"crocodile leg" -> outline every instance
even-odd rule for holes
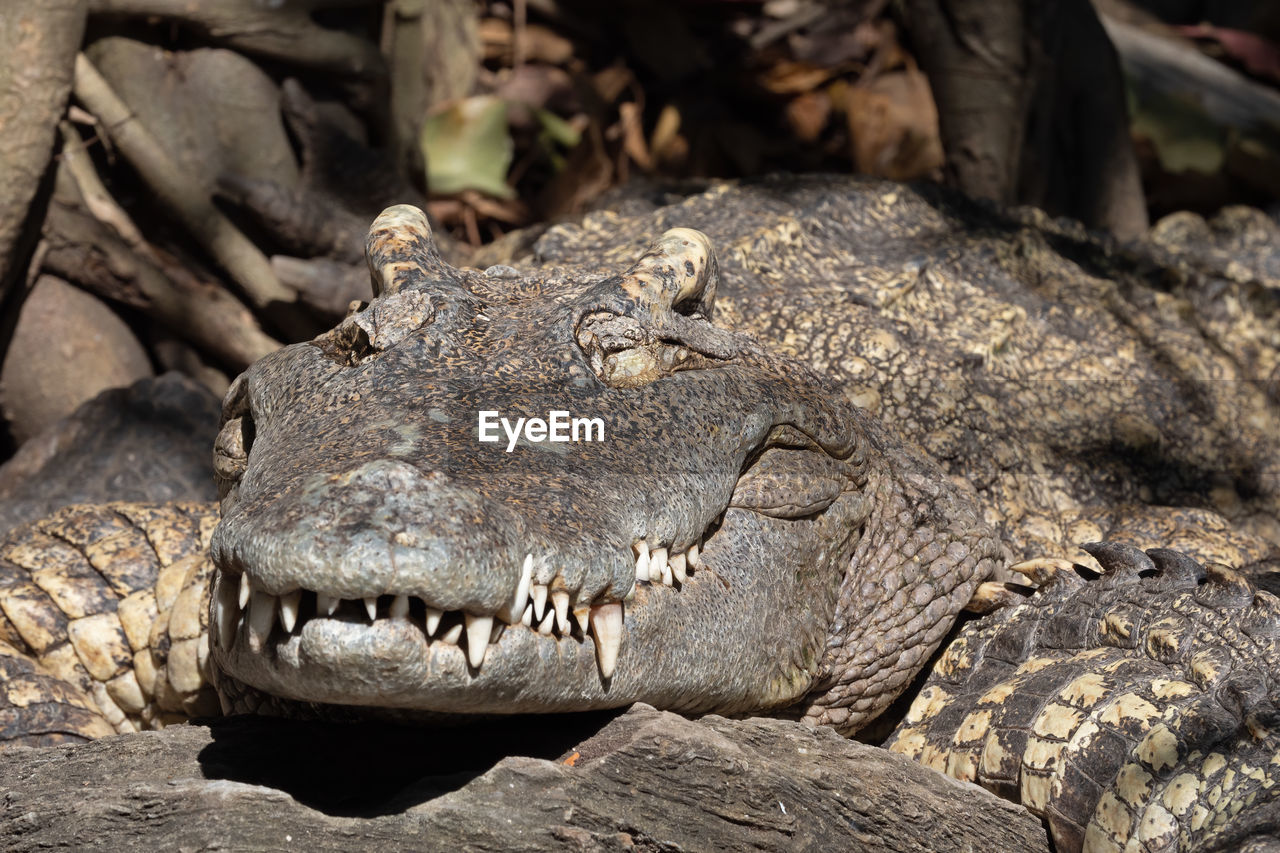
[[[0,546],[0,746],[45,744],[95,738],[109,733],[161,727],[169,722],[217,712],[218,704],[205,674],[207,657],[207,543],[217,519],[216,506],[189,503],[149,504],[119,503],[99,506],[72,506],[9,533]]]

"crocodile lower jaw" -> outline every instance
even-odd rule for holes
[[[221,652],[252,670],[258,668],[241,653],[273,655],[277,667],[302,670],[304,658],[318,661],[334,657],[334,648],[357,649],[370,645],[379,646],[378,660],[401,659],[400,667],[411,673],[426,667],[434,673],[449,671],[476,680],[490,655],[516,643],[518,634],[537,638],[536,644],[555,643],[557,656],[584,652],[589,635],[600,679],[606,686],[613,677],[625,630],[625,601],[616,601],[576,606],[569,592],[530,582],[532,556],[525,561],[522,579],[510,603],[493,615],[479,615],[464,611],[441,611],[417,596],[385,595],[346,600],[299,588],[279,595],[257,588],[247,575],[218,571],[212,603],[211,622],[213,638]],[[701,564],[698,544],[681,553],[668,554],[668,548],[650,546],[643,540],[634,544],[636,582],[626,602],[680,592]],[[327,688],[322,696],[296,696],[320,701],[332,701]],[[389,639],[403,645],[394,653],[388,651]]]

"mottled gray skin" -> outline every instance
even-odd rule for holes
[[[250,643],[242,625],[225,651],[213,644],[213,659],[231,696],[245,686],[285,700],[446,713],[506,713],[611,707],[639,701],[688,712],[781,709],[851,731],[891,702],[942,640],[955,616],[993,567],[1000,546],[975,509],[933,463],[892,439],[805,367],[713,322],[716,262],[697,232],[672,231],[626,273],[457,271],[439,260],[423,218],[410,208],[394,208],[374,223],[369,248],[377,299],[328,335],[268,356],[245,373],[228,393],[217,453],[224,516],[212,543],[220,594],[230,599],[243,571],[256,589],[278,596],[298,589],[349,600],[331,618],[317,617],[308,595],[292,634],[277,624],[264,644]],[[591,635],[542,636],[518,623],[505,629],[479,669],[469,666],[462,646],[427,639],[417,603],[407,619],[369,619],[351,598],[407,594],[439,609],[491,616],[510,600],[526,554],[534,555],[533,581],[569,591],[573,608],[625,600],[625,631],[615,674],[602,678]],[[560,409],[605,420],[605,441],[579,444],[524,443],[513,451],[477,440],[478,411],[492,409],[511,419]],[[646,539],[679,552],[703,540],[702,564],[682,586],[635,583],[634,541]]]
[[[243,572],[267,595],[303,590],[349,600],[331,618],[311,619],[304,596],[298,628],[251,645],[239,628],[228,652],[214,651],[232,708],[257,707],[253,691],[290,700],[451,713],[502,713],[599,707],[638,700],[685,711],[792,713],[851,732],[877,713],[930,655],[962,601],[998,556],[1010,562],[1043,556],[1079,558],[1078,543],[1106,539],[1171,548],[1256,571],[1274,563],[1280,529],[1280,418],[1267,382],[1280,365],[1275,282],[1266,263],[1242,270],[1189,260],[1176,227],[1155,228],[1151,242],[1120,251],[1032,212],[996,211],[935,190],[858,180],[789,177],[630,201],[488,253],[525,270],[456,271],[439,260],[421,226],[398,214],[375,228],[370,256],[379,298],[332,333],[265,359],[232,388],[221,439],[225,521],[213,543],[225,601]],[[616,674],[602,679],[592,636],[543,637],[517,624],[506,629],[478,670],[465,664],[467,646],[426,640],[422,605],[484,617],[501,609],[531,552],[537,581],[569,592],[577,608],[626,600],[626,627]],[[481,445],[475,438],[478,409],[516,418],[561,409],[607,421],[602,444]],[[641,582],[630,600],[635,541],[681,550],[705,537],[705,567],[679,589]],[[401,594],[417,597],[407,620],[388,619],[387,597],[373,626],[353,599]],[[682,231],[622,275],[658,234],[673,226],[703,228],[719,249],[714,262],[702,240]],[[1257,247],[1276,225],[1243,214],[1223,223]]]

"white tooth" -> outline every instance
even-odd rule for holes
[[[238,605],[241,610],[245,609],[250,599],[251,591],[251,586],[247,574],[241,573],[239,584]]]
[[[531,601],[526,606],[521,619],[521,624],[526,627],[531,627],[533,622],[533,605]]]
[[[687,553],[688,565],[695,569],[701,567],[701,550],[699,545],[695,543],[689,547]]]
[[[428,605],[426,608],[426,617],[425,624],[427,635],[434,635],[438,628],[443,615],[443,611]]]
[[[372,597],[366,597],[362,599],[367,613],[371,622],[376,621],[377,615],[377,596]]]
[[[237,603],[238,593],[236,585],[225,575],[220,575],[218,587],[218,594],[215,600],[215,619],[218,631],[218,644],[222,651],[228,651],[233,641],[240,611]]]
[[[673,573],[670,564],[664,561],[662,565],[661,580],[662,583],[667,586],[673,586]]]
[[[651,582],[660,582],[666,573],[670,573],[667,567],[667,561],[668,555],[667,548],[655,548],[650,555],[649,575]]]
[[[531,588],[531,593],[534,606],[534,614],[537,620],[543,619],[548,593],[548,589],[545,585],[535,584]]]
[[[479,669],[483,663],[493,626],[494,620],[492,616],[478,616],[464,611],[468,645],[467,654],[469,664],[474,668]]]
[[[683,584],[687,581],[687,575],[686,554],[680,553],[670,557],[668,561],[671,571],[677,581]]]
[[[440,637],[440,640],[445,643],[456,645],[461,637],[463,628],[461,622],[454,625]]]
[[[528,598],[532,575],[533,558],[531,553],[526,556],[522,568],[521,577],[511,601],[498,611],[497,618],[508,624],[515,624],[518,620],[518,614],[522,613],[526,602]]]
[[[602,677],[606,679],[611,678],[615,670],[623,632],[623,606],[620,601],[591,607],[590,612],[590,625],[594,637],[598,664]]]
[[[271,631],[275,621],[277,605],[276,597],[263,591],[254,590],[251,596],[248,617],[249,639],[252,647],[260,649],[265,642]]]
[[[407,595],[396,595],[394,598],[389,610],[389,614],[391,618],[402,618],[407,616],[409,612],[409,600]]]
[[[323,594],[317,593],[317,612],[327,616],[332,616],[341,602],[341,598],[332,597]]]
[[[301,590],[294,590],[293,592],[282,594],[279,601],[280,615],[281,622],[286,632],[291,634],[296,624],[299,604],[301,597]]]
[[[573,617],[578,624],[584,636],[588,631],[589,627],[589,615],[590,609],[589,605],[573,609]]]
[[[544,636],[550,635],[554,626],[555,620],[555,616],[554,611],[549,610],[537,629],[538,633]]]
[[[570,600],[569,593],[565,590],[557,590],[550,592],[555,614],[556,622],[560,629],[561,633],[567,635],[569,632],[568,613]]]
[[[635,573],[637,581],[648,581],[650,577],[649,573],[650,557],[647,542],[641,541],[633,544],[633,549],[636,553]]]
[[[500,639],[507,625],[495,620],[489,639],[489,644],[496,644]]]

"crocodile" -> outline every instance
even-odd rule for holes
[[[457,269],[442,261],[421,212],[396,206],[375,220],[367,246],[374,295],[327,334],[263,358],[231,385],[213,455],[221,505],[71,507],[12,535],[0,548],[7,734],[43,743],[166,722],[210,709],[215,693],[223,711],[409,718],[581,710],[645,702],[684,713],[777,714],[853,734],[884,713],[927,664],[970,603],[1007,599],[1007,566],[1034,574],[1075,556],[1085,572],[1114,568],[1116,556],[1078,557],[1079,542],[1107,539],[1149,549],[1172,544],[1207,564],[1228,563],[1265,581],[1276,560],[1280,454],[1273,386],[1277,368],[1276,291],[1265,264],[1250,273],[1183,256],[1158,228],[1151,246],[1121,249],[1030,211],[1000,211],[930,188],[833,178],[780,178],[652,194],[497,248],[485,269]],[[599,441],[552,441],[557,415],[600,421]],[[526,426],[495,442],[482,441],[486,415]],[[1078,594],[1104,609],[1106,584],[1085,584]],[[1246,242],[1273,225],[1242,215]],[[1238,577],[1264,607],[1275,600]]]

